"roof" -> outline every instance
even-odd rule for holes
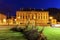
[[[22,8],[19,10],[17,11],[46,11],[48,10],[41,9],[37,9],[33,8],[35,9],[27,8]]]
[[[8,16],[5,14],[0,12],[1,16],[2,15]]]

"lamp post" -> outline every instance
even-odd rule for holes
[[[16,19],[14,19],[15,22],[14,22],[16,26]]]
[[[54,17],[49,17],[49,22],[51,27],[51,21],[53,18]]]

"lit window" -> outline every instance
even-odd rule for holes
[[[38,16],[38,19],[40,19],[40,16]]]
[[[32,15],[32,19],[34,19],[34,15]]]
[[[20,19],[20,17],[17,18]]]
[[[42,20],[42,15],[41,18]]]
[[[24,20],[24,15],[23,18]]]
[[[27,19],[28,19],[27,15],[26,18]]]
[[[37,17],[33,16],[34,19],[37,19],[35,18]]]
[[[22,16],[19,17],[22,19]]]
[[[45,20],[45,15],[44,18]]]

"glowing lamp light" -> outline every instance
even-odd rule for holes
[[[53,19],[53,17],[50,17],[50,19]]]
[[[4,22],[6,22],[6,19],[3,19]]]
[[[16,19],[15,20],[16,22]]]

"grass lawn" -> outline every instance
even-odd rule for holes
[[[45,27],[44,31],[43,32],[45,36],[46,36],[48,40],[60,40],[60,28],[55,28]],[[41,27],[37,28],[40,30],[41,30]]]
[[[23,35],[22,33],[18,32],[13,32],[7,29],[2,29],[4,30],[0,30],[0,40],[26,40]]]
[[[4,30],[0,30],[0,40],[27,40],[25,39],[23,34],[19,32],[13,32],[8,29],[2,29]],[[48,40],[60,40],[60,28],[57,28],[45,27],[44,31],[43,31],[45,36],[46,36]],[[42,28],[41,27],[37,27],[38,29],[39,32]]]

